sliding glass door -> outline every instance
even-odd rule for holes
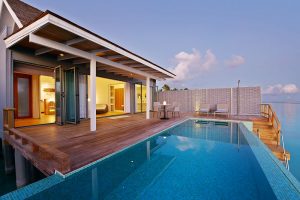
[[[79,97],[78,78],[78,74],[77,69],[74,67],[67,70],[65,70],[65,121],[68,123],[74,123],[74,124],[78,123],[80,118],[79,111]]]
[[[64,122],[64,95],[63,78],[63,72],[61,66],[57,66],[59,67],[56,67],[54,72],[55,78],[55,108],[56,120],[55,120],[57,124],[62,125]]]
[[[145,86],[141,84],[135,84],[136,102],[135,100],[136,104],[136,112],[145,112],[146,110],[146,86]]]
[[[56,123],[60,125],[62,125],[65,123],[74,123],[74,124],[78,123],[80,119],[79,110],[79,93],[78,74],[77,70],[75,67],[65,70],[63,70],[61,66],[59,66],[55,68],[55,90],[56,112]]]

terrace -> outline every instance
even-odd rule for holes
[[[76,125],[67,124],[69,125],[60,126],[53,124],[26,127],[14,128],[10,126],[13,114],[12,110],[6,112],[11,114],[7,115],[5,122],[6,131],[5,136],[6,141],[12,145],[16,149],[17,149],[41,171],[46,175],[54,174],[55,169],[65,174],[122,149],[138,142],[190,117],[199,117],[199,115],[194,113],[184,113],[179,117],[171,118],[168,120],[164,120],[154,117],[146,121],[144,114],[130,114],[118,117],[101,118],[97,119],[97,131],[92,133],[89,129],[89,120],[85,120]],[[250,121],[259,123],[268,122],[267,118],[259,116],[230,116],[229,120],[235,120]],[[204,115],[200,118],[215,118],[212,116],[208,116]],[[222,116],[217,116],[218,119],[226,119]]]

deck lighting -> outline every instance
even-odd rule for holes
[[[62,57],[65,55],[62,53],[58,54]]]

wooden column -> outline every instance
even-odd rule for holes
[[[94,59],[93,58],[90,62],[90,96],[91,94],[90,99],[90,131],[96,131],[96,60]]]
[[[150,79],[148,76],[146,79],[146,119],[150,119],[151,101],[151,90],[150,83]]]

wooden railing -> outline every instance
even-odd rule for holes
[[[14,127],[14,110],[16,109],[11,108],[7,108],[3,110],[3,118],[4,136],[4,140],[9,143],[15,148],[16,148],[21,152],[23,156],[32,161],[33,164],[42,171],[46,173],[53,173],[52,169],[57,170],[63,173],[70,171],[70,160],[68,155],[58,150],[47,145],[41,144],[33,138],[15,128]]]
[[[284,140],[281,128],[281,124],[277,116],[276,112],[275,112],[270,104],[261,104],[261,114],[262,116],[267,118],[272,125],[272,126],[275,130],[277,139],[277,146],[280,144],[283,150],[284,162],[285,166],[289,171],[289,162],[290,156],[287,152],[285,148]]]
[[[275,112],[270,104],[261,104],[261,115],[264,117],[268,118],[269,121],[272,125],[276,132],[277,141],[277,145],[280,145],[280,140],[281,128],[281,124],[277,116],[276,112]]]

